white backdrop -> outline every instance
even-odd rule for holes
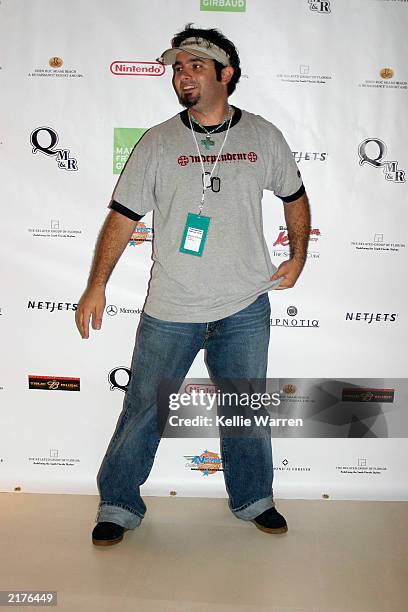
[[[3,193],[0,316],[2,366],[0,374],[1,429],[0,486],[5,491],[97,493],[95,477],[122,406],[123,392],[109,384],[109,373],[117,367],[129,367],[140,311],[144,301],[151,262],[151,220],[148,216],[126,250],[109,283],[103,329],[82,341],[74,325],[74,310],[85,285],[96,238],[118,175],[112,171],[126,160],[126,137],[132,145],[140,132],[180,111],[171,83],[170,70],[156,72],[155,58],[169,45],[172,35],[190,21],[201,27],[218,27],[238,45],[244,74],[230,102],[267,118],[283,131],[298,162],[311,203],[313,217],[309,261],[295,289],[271,293],[272,310],[269,376],[289,380],[301,378],[352,379],[387,379],[398,397],[399,390],[389,379],[406,379],[406,250],[408,153],[407,149],[408,3],[402,0],[334,0],[330,1],[284,0],[92,0],[57,3],[52,0],[3,0],[0,5],[2,53],[1,98],[4,109],[0,143]],[[406,427],[391,437],[279,438],[274,441],[275,494],[282,497],[373,499],[407,499]],[[164,439],[144,493],[166,495],[226,496],[221,471],[206,472],[202,456],[218,457],[218,439]],[[264,229],[274,262],[279,265],[287,251],[282,203],[270,193],[264,195]],[[189,377],[207,377],[202,353],[192,366]],[[34,150],[30,138],[41,147],[49,147],[54,133],[58,139],[49,155]],[[126,372],[120,370],[116,379],[126,383]],[[297,389],[292,388],[293,398],[303,401]],[[393,418],[391,402],[384,418]]]

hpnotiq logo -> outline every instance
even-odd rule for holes
[[[270,318],[270,326],[283,327],[312,328],[319,328],[319,320],[315,319],[310,319],[296,318],[298,311],[297,307],[291,304],[286,310],[288,317],[280,318]]]
[[[326,0],[308,0],[310,10],[314,12],[317,12],[322,14],[327,14],[331,12],[330,5],[330,1]]]
[[[58,133],[52,128],[43,126],[35,129],[31,134],[30,141],[33,148],[31,153],[35,154],[39,151],[48,156],[55,156],[58,167],[69,171],[78,171],[77,160],[74,158],[70,157],[70,149],[56,149],[55,147],[58,142]]]
[[[127,61],[113,61],[110,66],[110,70],[112,74],[122,76],[122,75],[141,76],[162,76],[165,72],[165,66],[158,62],[149,62]]]
[[[406,182],[405,175],[405,171],[398,169],[398,161],[389,161],[383,160],[387,153],[387,146],[383,141],[377,138],[367,138],[359,145],[358,152],[360,158],[359,165],[368,164],[375,168],[383,168],[383,172],[387,181],[391,181],[397,183],[402,183]]]

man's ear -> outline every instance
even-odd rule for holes
[[[221,74],[221,82],[225,84],[229,83],[234,73],[234,68],[231,66],[227,66],[222,69]]]

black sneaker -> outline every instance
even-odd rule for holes
[[[289,530],[285,518],[273,507],[268,509],[256,517],[252,521],[256,526],[259,529],[265,532],[274,534],[285,533]]]
[[[123,538],[124,531],[126,531],[126,528],[111,522],[99,522],[93,530],[92,535],[92,541],[94,545],[99,546],[108,546],[113,545],[120,542]]]

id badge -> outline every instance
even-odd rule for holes
[[[201,256],[203,252],[206,239],[211,218],[193,213],[188,213],[179,252],[197,256]]]

